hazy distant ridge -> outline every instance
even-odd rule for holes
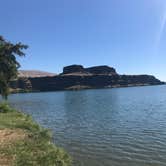
[[[45,71],[33,70],[19,70],[19,72],[18,76],[21,77],[33,78],[40,77],[50,77],[55,76],[58,74],[46,72]]]

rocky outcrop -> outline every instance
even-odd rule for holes
[[[10,84],[13,89],[21,89],[27,91],[25,90],[30,91],[33,89],[30,79],[30,78],[25,77],[21,77],[16,81],[11,82],[11,84]],[[36,78],[38,78],[37,76]]]
[[[117,74],[115,69],[111,67],[107,66],[96,66],[94,67],[86,68],[85,71],[91,73],[91,74],[100,75],[116,75]]]
[[[159,85],[163,83],[154,77],[146,75],[131,76],[123,75],[113,75],[111,76],[107,75],[103,75],[83,76],[76,76],[72,75],[74,76],[60,76],[52,77],[34,78],[30,78],[31,83],[33,88],[33,90],[46,91],[52,91],[59,90],[72,89],[72,87],[76,87],[82,89],[81,87],[85,87],[92,88],[96,88],[121,87],[134,86],[153,85]]]
[[[81,73],[85,72],[85,70],[83,66],[81,65],[69,65],[71,66],[67,66],[63,68],[63,73],[61,74],[66,74],[77,73]]]
[[[111,67],[107,66],[97,66],[86,68],[85,68],[81,65],[69,65],[71,66],[67,66],[63,68],[63,73],[60,74],[63,75],[79,75],[77,74],[84,75],[115,75],[117,74],[115,69]]]
[[[65,67],[62,74],[56,76],[50,77],[45,77],[27,78],[26,82],[23,78],[19,78],[15,83],[13,88],[30,89],[33,91],[49,91],[64,90],[81,89],[98,88],[102,88],[123,87],[134,86],[155,85],[160,85],[164,83],[150,75],[121,75],[117,74],[115,69],[107,66],[100,66],[88,68],[84,68],[83,66],[79,65],[74,65],[66,67]]]

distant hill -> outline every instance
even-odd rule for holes
[[[23,70],[19,71],[19,76],[18,80],[11,82],[11,88],[16,90],[18,89],[21,91],[46,91],[67,90],[92,89],[99,88],[106,88],[125,87],[138,86],[157,85],[161,85],[166,84],[163,82],[151,75],[122,75],[118,73],[117,73],[115,68],[104,65],[100,66],[95,66],[87,68],[83,68],[85,67],[81,65],[71,65],[63,68],[63,72],[57,75],[53,73],[43,72],[44,71],[28,70],[30,71]]]
[[[19,77],[25,77],[29,78],[44,77],[50,77],[55,76],[58,74],[46,72],[45,71],[31,70],[19,70],[18,78]]]

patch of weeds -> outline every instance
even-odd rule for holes
[[[57,147],[53,144],[51,143],[52,135],[50,131],[45,129],[41,127],[35,122],[33,120],[30,116],[15,110],[10,107],[6,104],[1,104],[0,107],[1,112],[0,113],[0,129],[20,129],[24,131],[26,135],[25,139],[18,140],[9,145],[5,147],[0,147],[0,154],[3,154],[7,156],[14,156],[14,159],[13,164],[17,166],[66,166],[70,166],[72,162],[70,156],[62,149]]]

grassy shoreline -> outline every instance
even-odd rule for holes
[[[52,136],[50,131],[45,129],[41,127],[35,122],[33,120],[30,116],[16,110],[10,107],[6,104],[0,104],[0,165],[15,166],[24,166],[22,165],[31,166],[71,166],[71,159],[69,155],[62,149],[55,146],[51,141]]]

